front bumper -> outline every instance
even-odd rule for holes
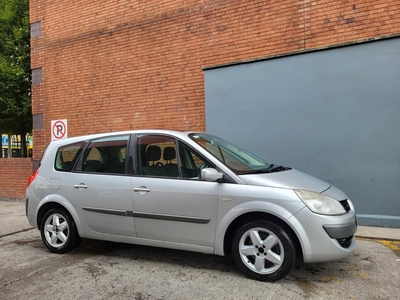
[[[350,209],[345,215],[333,216],[321,215],[313,213],[306,207],[295,214],[289,220],[293,225],[302,247],[304,262],[309,263],[323,262],[336,260],[344,258],[351,254],[355,248],[356,242],[354,236],[357,229],[357,225],[355,212],[351,202],[349,201],[350,205]]]
[[[353,236],[357,230],[357,226],[356,222],[351,222],[347,224],[335,225],[329,224],[331,225],[324,225],[322,226],[323,228],[330,238],[335,239],[341,239],[347,237]]]

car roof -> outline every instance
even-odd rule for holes
[[[51,142],[51,144],[56,145],[64,145],[77,142],[95,139],[98,138],[112,136],[116,135],[137,134],[164,134],[182,138],[186,138],[190,133],[194,133],[196,131],[179,131],[175,130],[157,129],[142,129],[140,130],[118,131],[101,133],[72,137]]]

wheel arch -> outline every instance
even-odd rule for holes
[[[299,239],[297,235],[294,231],[285,221],[278,217],[269,213],[263,212],[248,212],[239,216],[232,221],[225,232],[223,244],[223,250],[225,256],[230,255],[232,250],[232,243],[233,237],[236,231],[242,226],[247,223],[258,219],[268,221],[277,225],[284,229],[293,241],[300,258],[303,256],[302,249]]]
[[[71,218],[74,223],[79,235],[81,236],[80,228],[81,228],[77,215],[71,204],[68,203],[70,202],[62,201],[58,201],[54,200],[46,199],[43,204],[39,207],[38,208],[36,216],[36,223],[39,229],[43,218],[44,216],[49,210],[58,208],[64,210]]]

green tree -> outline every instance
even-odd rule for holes
[[[29,0],[0,0],[0,133],[17,134],[21,136],[21,149],[23,149],[23,156],[26,156],[26,145],[25,134],[31,132],[32,128],[31,99],[30,51]]]

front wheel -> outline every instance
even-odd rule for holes
[[[280,227],[270,222],[266,221],[258,220],[246,224],[239,228],[234,235],[232,249],[233,257],[238,267],[243,273],[252,278],[263,281],[276,281],[286,276],[294,266],[296,258],[296,251],[294,243],[288,234]]]
[[[78,233],[74,222],[70,215],[65,211],[61,209],[50,209],[44,216],[41,222],[40,230],[42,239],[47,248],[52,252],[57,253],[64,253],[69,251],[75,248],[79,243],[81,239]]]

